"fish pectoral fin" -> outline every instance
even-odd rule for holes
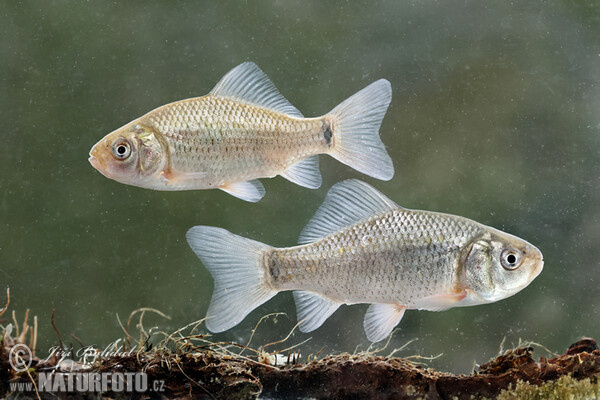
[[[399,304],[371,304],[366,312],[363,324],[368,340],[372,342],[378,342],[386,338],[398,324],[402,318],[407,307]]]
[[[303,332],[310,332],[320,327],[325,321],[332,314],[339,308],[342,303],[315,293],[306,291],[294,291],[293,294],[296,305],[297,313],[297,318],[299,322],[299,329]]]
[[[207,172],[202,171],[200,172],[189,172],[180,174],[179,180],[196,180],[205,178],[208,174]]]
[[[226,98],[242,102],[248,104],[253,104],[259,106],[297,118],[303,118],[303,116],[278,90],[273,83],[263,71],[255,64],[251,62],[244,62],[231,70],[217,83],[210,93],[211,96]]]
[[[264,187],[261,182],[257,179],[253,180],[240,182],[229,183],[218,188],[240,199],[251,202],[256,202],[260,200],[265,195],[265,191]]]
[[[456,293],[434,295],[422,298],[415,302],[415,308],[422,310],[433,311],[442,311],[457,306],[459,302],[467,297],[467,291],[463,289],[463,291]]]
[[[160,176],[161,180],[167,185],[172,185],[177,183],[186,182],[191,182],[199,180],[204,178],[209,174],[206,172],[187,172],[175,173],[168,171],[161,171]]]
[[[317,189],[321,186],[322,180],[319,168],[319,156],[315,155],[303,159],[295,163],[286,169],[286,170],[280,175],[288,180],[301,186],[313,189]]]

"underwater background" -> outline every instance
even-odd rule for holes
[[[123,336],[116,314],[123,320],[138,307],[156,307],[172,319],[147,314],[144,323],[169,332],[204,317],[212,292],[212,278],[185,242],[185,232],[193,225],[211,225],[276,246],[292,246],[332,185],[346,178],[364,179],[403,207],[461,215],[514,234],[536,245],[544,255],[544,271],[530,286],[509,299],[492,304],[439,312],[407,311],[384,355],[414,339],[398,356],[443,354],[427,364],[451,372],[464,372],[496,355],[503,339],[507,348],[529,339],[558,352],[582,336],[600,337],[600,3],[593,1],[385,1],[327,2],[313,1],[215,2],[131,2],[17,1],[0,3],[0,303],[4,303],[4,287],[11,287],[11,308],[21,322],[26,309],[39,318],[38,356],[58,342],[49,320],[55,308],[55,322],[65,341],[78,346],[71,333],[87,345],[104,346]],[[282,94],[306,116],[322,115],[369,83],[384,77],[392,83],[393,99],[379,132],[396,166],[394,178],[388,182],[376,181],[326,156],[321,156],[322,187],[317,190],[304,189],[280,177],[262,180],[268,194],[257,204],[249,204],[220,191],[157,192],[119,184],[100,175],[87,161],[89,148],[104,135],[162,104],[206,94],[228,70],[246,60],[258,63]],[[320,329],[307,335],[296,331],[286,345],[313,338],[300,348],[304,357],[325,347],[322,354],[365,350],[369,344],[361,327],[366,305],[342,306]],[[271,312],[287,313],[262,323],[251,343],[257,346],[285,337],[297,321],[291,292],[277,295],[217,339],[246,342],[260,317]],[[13,320],[5,313],[3,326]]]

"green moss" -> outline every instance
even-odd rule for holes
[[[580,380],[575,379],[570,376],[561,376],[558,380],[547,382],[540,386],[532,385],[526,382],[520,381],[517,383],[516,387],[503,390],[497,398],[499,400],[531,400],[554,399],[584,400],[595,399],[600,399],[600,383],[597,376]]]

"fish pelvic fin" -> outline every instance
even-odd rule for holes
[[[284,171],[281,176],[292,182],[304,187],[315,189],[319,188],[322,182],[322,178],[319,169],[319,155],[315,155],[303,159],[293,164]]]
[[[293,294],[296,305],[298,322],[300,331],[305,332],[310,332],[315,330],[321,326],[341,305],[343,304],[334,300],[309,291],[294,291]]]
[[[460,305],[460,302],[466,298],[468,293],[464,290],[459,292],[455,293],[440,294],[428,296],[415,301],[414,308],[421,310],[434,311],[443,311]]]
[[[381,180],[390,180],[394,174],[394,169],[392,160],[388,154],[379,136],[379,129],[392,97],[391,84],[384,78],[373,83],[352,96],[333,109],[328,115],[332,120],[332,126],[334,145],[329,154],[336,159],[360,172]]]
[[[265,194],[265,189],[261,182],[257,179],[254,180],[230,183],[219,187],[220,189],[233,196],[245,201],[252,202],[257,202],[263,198]]]
[[[378,342],[384,339],[391,334],[392,330],[396,327],[402,318],[407,307],[399,304],[371,304],[366,312],[364,320],[364,327],[368,340],[372,342]]]
[[[186,237],[190,246],[211,274],[214,281],[214,292],[206,316],[206,326],[212,332],[222,332],[231,328],[239,323],[253,310],[273,297],[278,292],[268,284],[264,262],[265,252],[272,247],[259,242],[238,236],[220,228],[204,226],[195,226],[188,230]]]

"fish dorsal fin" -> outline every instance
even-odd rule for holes
[[[323,203],[302,231],[299,238],[299,244],[311,243],[343,228],[366,219],[376,214],[400,208],[399,206],[368,184],[358,180],[346,180],[335,185],[330,189]]]
[[[310,332],[320,327],[328,317],[340,307],[341,303],[318,294],[306,291],[294,291],[293,294],[296,305],[299,328],[302,332]]]
[[[231,70],[217,83],[210,93],[211,96],[227,98],[249,104],[253,104],[294,117],[302,118],[303,116],[288,100],[284,98],[266,74],[255,64],[251,62],[244,62]]]
[[[368,339],[372,342],[377,342],[386,338],[398,324],[402,318],[407,307],[396,304],[371,304],[369,307],[365,316],[363,325]]]

